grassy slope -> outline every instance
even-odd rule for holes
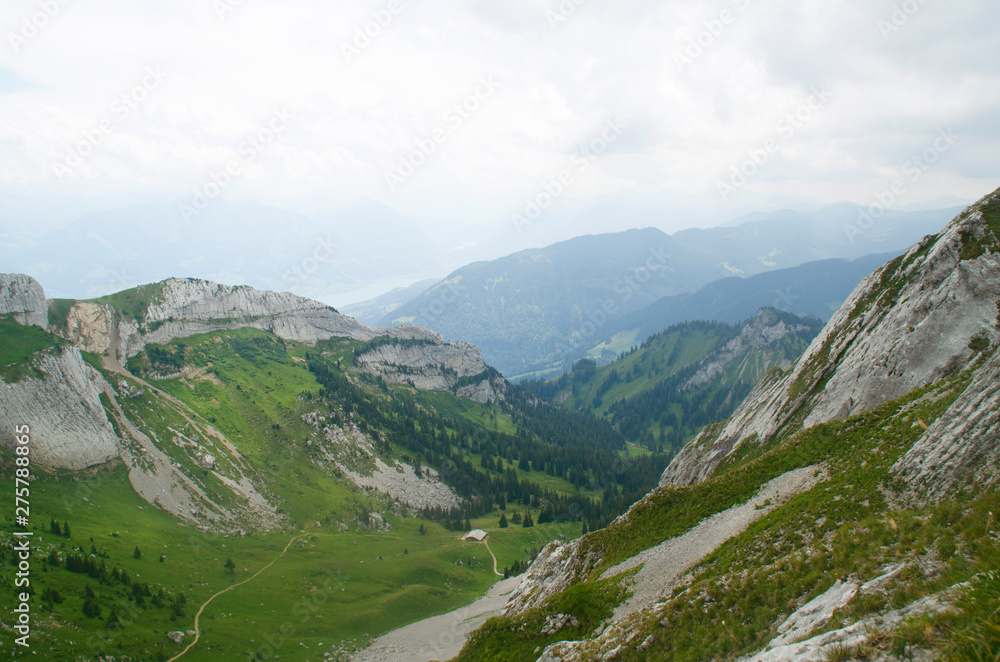
[[[40,371],[30,365],[36,353],[50,350],[66,343],[59,338],[35,326],[24,326],[9,318],[0,318],[0,337],[3,341],[0,345],[0,376],[8,383],[17,381],[25,376],[42,377]]]
[[[585,411],[621,426],[622,417],[640,418],[639,431],[633,423],[626,438],[633,443],[648,444],[650,439],[659,441],[662,421],[667,414],[672,414],[678,426],[662,425],[666,444],[672,440],[677,444],[692,438],[701,427],[701,421],[688,420],[682,395],[675,393],[674,384],[682,373],[692,372],[697,364],[738,334],[738,327],[721,323],[690,323],[675,326],[648,340],[635,351],[626,353],[613,363],[598,367],[593,373],[582,377],[575,371],[547,383],[557,387],[552,399],[571,409]],[[750,351],[727,366],[722,376],[688,394],[686,400],[702,402],[718,400],[721,408],[712,421],[726,418],[753,384],[769,370],[783,361],[796,358],[807,346],[813,334],[791,334],[771,349]],[[673,402],[661,401],[669,389]],[[607,388],[613,372],[618,378]]]
[[[959,394],[969,378],[968,373],[849,419],[820,425],[771,446],[763,456],[726,466],[712,479],[692,487],[657,489],[626,519],[585,537],[583,545],[604,560],[570,591],[595,583],[603,570],[669,537],[683,533],[705,517],[747,500],[764,482],[788,470],[826,461],[832,478],[807,493],[796,496],[721,547],[693,569],[693,579],[675,591],[674,600],[648,614],[621,660],[683,660],[730,659],[759,649],[776,634],[776,628],[792,610],[825,591],[839,577],[852,576],[866,581],[880,575],[889,563],[919,561],[939,569],[926,575],[915,567],[904,572],[879,595],[855,599],[830,622],[831,629],[888,608],[898,608],[920,596],[969,579],[995,567],[1000,555],[1000,537],[994,512],[1000,512],[1000,495],[976,490],[938,506],[915,510],[895,508],[885,497],[889,490],[899,489],[887,470],[924,431],[918,421],[931,424]],[[985,576],[957,616],[926,617],[890,635],[877,638],[868,649],[854,652],[862,658],[893,650],[898,656],[906,645],[934,646],[974,655],[974,648],[1000,650],[1000,631],[996,629],[1000,591],[995,577]],[[507,623],[491,622],[462,654],[468,660],[528,660],[541,639],[530,614]],[[492,642],[505,640],[507,655],[492,655]],[[641,653],[635,648],[650,635],[655,635],[653,645]],[[509,629],[527,625],[522,633],[511,638]],[[541,611],[553,614],[553,604]]]

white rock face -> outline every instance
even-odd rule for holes
[[[27,424],[31,430],[31,459],[33,464],[59,469],[79,470],[104,463],[119,456],[119,441],[100,401],[100,394],[108,384],[98,372],[84,362],[77,348],[65,350],[58,356],[42,355],[37,365],[46,375],[45,379],[27,378],[12,384],[0,382],[0,407],[6,424],[0,432],[0,444],[9,449],[13,447],[13,425]]]
[[[385,493],[403,503],[415,508],[440,507],[447,509],[461,506],[463,502],[451,488],[439,481],[437,472],[425,467],[422,471],[422,477],[418,477],[412,465],[400,462],[395,465],[389,465],[379,458],[375,458],[375,469],[368,475],[342,468],[345,474],[357,485],[372,488]]]
[[[0,316],[12,314],[17,321],[25,325],[35,325],[46,329],[48,322],[48,310],[43,288],[38,282],[29,276],[20,274],[0,274]]]
[[[966,368],[979,354],[969,347],[973,338],[985,338],[993,347],[1000,343],[997,306],[1000,301],[1000,252],[986,252],[970,260],[969,251],[979,242],[989,243],[993,236],[979,208],[983,203],[1000,204],[1000,191],[972,206],[948,224],[937,238],[928,238],[909,249],[900,262],[892,262],[862,281],[789,373],[779,380],[760,384],[721,430],[703,433],[682,450],[662,475],[661,484],[689,484],[706,478],[726,455],[747,440],[765,441],[804,406],[808,412],[801,426],[805,427],[866,411]]]
[[[402,384],[411,382],[415,387],[426,390],[448,390],[458,378],[477,376],[487,369],[477,346],[465,342],[449,343],[432,342],[428,344],[388,344],[379,346],[356,357],[355,364],[360,372],[382,377],[387,383]]]

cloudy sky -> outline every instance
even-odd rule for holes
[[[706,205],[737,209],[768,200],[871,201],[898,179],[903,182],[897,205],[953,196],[973,200],[997,186],[1000,135],[1000,5],[982,0],[717,0],[705,2],[650,2],[646,0],[374,0],[366,3],[289,0],[182,0],[144,4],[128,0],[4,0],[0,15],[0,195],[31,201],[174,199],[197,206],[200,194],[301,205],[306,201],[378,200],[405,212],[443,217],[501,217],[519,214],[548,190],[557,198],[586,198],[609,193],[691,195]]]

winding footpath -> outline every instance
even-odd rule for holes
[[[498,572],[498,564],[497,559],[491,548],[489,546],[488,541],[484,540],[483,543],[490,554],[493,560],[493,571],[496,576],[503,577],[503,574]]]
[[[289,540],[285,547],[276,557],[250,577],[236,584],[230,586],[216,593],[206,600],[197,611],[194,620],[194,626],[195,634],[194,638],[183,651],[168,660],[168,662],[173,662],[177,660],[187,653],[190,649],[196,645],[200,637],[200,630],[199,623],[200,617],[206,608],[213,600],[227,592],[239,587],[251,581],[260,575],[276,563],[288,550],[295,541],[305,537],[300,535]]]

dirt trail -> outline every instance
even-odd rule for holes
[[[791,471],[770,481],[749,501],[707,518],[685,534],[668,540],[633,557],[605,571],[601,578],[611,577],[641,565],[632,582],[632,595],[614,611],[614,621],[618,622],[627,616],[667,597],[686,571],[732,537],[742,532],[751,524],[796,494],[806,491],[828,478],[825,469],[818,465]]]
[[[225,593],[241,586],[253,580],[268,569],[284,555],[295,541],[305,536],[296,536],[289,540],[284,549],[271,561],[250,577],[240,582],[218,592],[213,595],[201,605],[196,614],[194,620],[194,626],[195,634],[194,638],[187,646],[184,650],[168,660],[168,662],[173,662],[187,653],[192,647],[196,645],[200,637],[200,633],[199,620],[206,607],[216,598]]]
[[[489,552],[493,560],[493,570],[494,574],[498,576],[503,577],[502,573],[498,572],[498,564],[497,559],[495,555],[489,545],[488,541],[483,540],[483,543]]]

